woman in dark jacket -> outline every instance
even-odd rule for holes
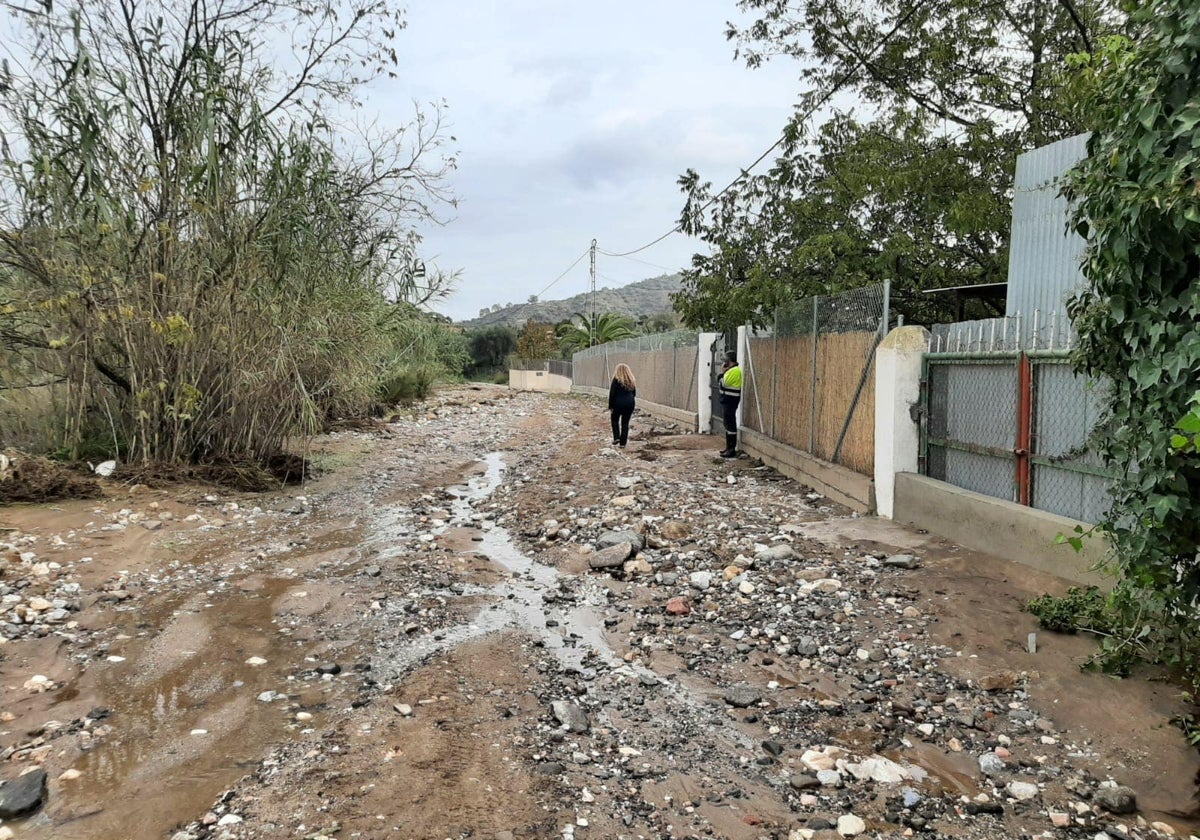
[[[636,381],[629,366],[622,363],[617,365],[610,387],[608,406],[610,411],[614,445],[625,447],[627,443],[630,419],[635,407]]]

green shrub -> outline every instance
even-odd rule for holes
[[[416,366],[395,371],[380,383],[378,395],[379,401],[386,406],[410,403],[426,399],[429,395],[437,378],[436,372],[431,366]]]

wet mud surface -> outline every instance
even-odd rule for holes
[[[3,510],[4,584],[26,604],[63,602],[61,621],[21,620],[1,647],[3,779],[40,766],[50,779],[45,804],[33,817],[0,823],[12,836],[37,838],[620,837],[834,838],[844,836],[1112,838],[1186,836],[1197,828],[1193,795],[1200,759],[1167,720],[1181,708],[1177,689],[1151,673],[1121,682],[1078,671],[1089,640],[1041,633],[1035,655],[1023,643],[1036,626],[1019,608],[1029,597],[1066,587],[1062,581],[874,519],[860,519],[755,463],[714,458],[723,441],[641,423],[625,452],[605,448],[605,421],[591,401],[464,388],[449,391],[387,431],[333,435],[318,450],[334,469],[313,485],[273,497],[109,487],[106,499]],[[641,547],[613,565],[592,569],[606,534],[634,534]],[[1140,813],[1118,816],[1101,807],[1103,785],[1118,782],[1136,790]],[[917,556],[919,567],[899,570],[882,562],[898,552]]]

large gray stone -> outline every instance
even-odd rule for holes
[[[921,560],[916,556],[909,554],[897,554],[888,557],[882,561],[884,566],[909,570],[918,569],[921,565]]]
[[[625,544],[631,545],[636,550],[641,550],[644,546],[644,536],[636,531],[624,530],[622,531],[605,531],[600,535],[595,544],[596,550],[602,550],[616,545]]]
[[[1134,813],[1137,809],[1136,793],[1132,789],[1123,786],[1111,787],[1102,786],[1096,790],[1093,798],[1095,803],[1111,813],[1120,815]]]
[[[723,696],[726,703],[737,708],[746,708],[759,702],[762,696],[760,691],[750,686],[736,686],[728,688]]]
[[[552,701],[552,713],[556,720],[571,732],[576,733],[586,733],[590,727],[590,721],[585,711],[579,705],[566,701]]]
[[[33,812],[41,805],[45,796],[47,777],[45,771],[38,769],[7,781],[0,788],[0,819],[11,819],[23,816]]]
[[[621,568],[626,560],[634,553],[634,547],[628,543],[620,543],[600,550],[589,556],[588,561],[591,569],[606,569]]]
[[[757,560],[768,562],[778,562],[790,560],[797,556],[792,546],[786,543],[780,543],[772,546],[759,553],[756,557]]]

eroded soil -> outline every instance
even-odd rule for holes
[[[1200,759],[1168,719],[1182,709],[1178,689],[1151,672],[1123,682],[1079,671],[1090,641],[1038,632],[1036,654],[1025,646],[1036,626],[1021,604],[1066,583],[1003,559],[979,555],[877,519],[855,517],[756,463],[715,459],[723,440],[675,433],[638,416],[628,450],[606,448],[607,418],[594,400],[513,393],[501,388],[458,388],[381,432],[344,432],[321,441],[316,455],[329,470],[300,491],[254,497],[192,487],[161,490],[106,484],[103,499],[0,510],[7,643],[0,647],[3,779],[40,766],[50,779],[44,806],[32,816],[0,825],[19,838],[466,837],[840,837],[1147,837],[1196,831],[1195,779]],[[636,531],[642,551],[609,569],[590,569],[603,533]],[[1116,816],[1102,807],[1101,785],[1111,780],[1136,790],[1140,813]],[[8,611],[37,597],[52,605],[16,622]],[[919,568],[890,567],[883,561],[899,552],[919,558]],[[980,772],[984,755],[999,757],[999,772]]]

